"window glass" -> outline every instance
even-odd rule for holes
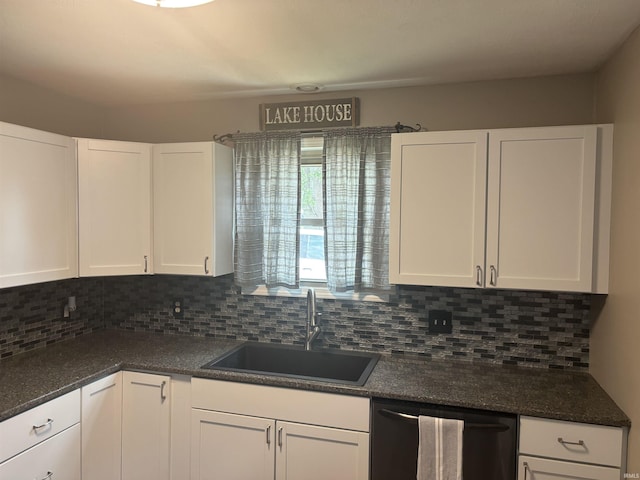
[[[323,192],[322,169],[322,137],[307,137],[302,139],[302,156],[300,194],[301,205],[299,275],[302,282],[326,282],[326,276],[323,220]]]

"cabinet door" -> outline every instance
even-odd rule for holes
[[[78,139],[79,211],[79,267],[81,276],[127,275],[152,273],[151,245],[151,145],[135,143],[82,139]]]
[[[77,424],[14,457],[0,465],[0,480],[49,480],[53,479],[80,480],[81,476],[80,431],[80,425]]]
[[[534,457],[530,457],[519,455],[518,480],[619,480],[621,476],[620,470],[616,468],[598,466],[548,459]]]
[[[82,478],[96,480],[117,480],[121,479],[122,399],[122,371],[94,382],[82,388]]]
[[[122,480],[137,480],[144,479],[169,480],[170,454],[170,377],[152,374],[124,371],[123,375],[122,440]]]
[[[231,149],[212,142],[155,145],[153,149],[154,193],[154,269],[156,273],[203,275],[215,276],[232,272],[232,218],[233,210]]]
[[[498,130],[490,132],[487,231],[487,262],[489,286],[508,288],[591,292],[593,252],[597,126],[576,126]]]
[[[487,132],[483,131],[433,132],[392,135],[391,194],[390,271],[390,283],[470,287],[483,286],[487,149]]]
[[[77,207],[77,174],[74,142],[71,138],[0,122],[0,288],[69,278],[77,276],[77,231],[76,227]]]
[[[367,480],[369,476],[369,437],[368,433],[278,421],[276,426],[277,432],[276,480]]]
[[[274,480],[275,427],[275,421],[262,418],[192,409],[191,480]]]

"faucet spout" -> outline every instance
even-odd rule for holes
[[[316,295],[314,289],[310,288],[307,292],[307,310],[306,327],[305,350],[311,350],[312,344],[319,334],[321,330],[318,321],[318,316],[321,315],[317,312],[316,305]]]

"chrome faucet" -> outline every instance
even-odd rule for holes
[[[320,333],[320,327],[318,324],[318,318],[321,314],[316,311],[316,295],[314,289],[310,288],[307,292],[307,308],[306,329],[305,350],[311,350],[312,343]]]

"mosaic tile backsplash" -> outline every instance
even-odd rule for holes
[[[49,345],[53,343],[104,328],[103,301],[103,279],[87,278],[44,283],[19,287],[0,289],[0,358],[4,358],[15,354]],[[71,313],[69,318],[63,318],[63,310],[69,296],[76,296],[77,311]]]
[[[436,358],[587,371],[589,359],[589,325],[592,296],[588,294],[402,286],[388,304],[318,299],[322,332],[318,341],[319,346],[421,355]],[[276,342],[302,345],[305,328],[306,302],[305,298],[252,296],[240,294],[231,276],[212,278],[156,275],[81,279],[0,290],[0,355],[7,356],[101,328],[111,328],[164,333],[208,336],[229,339]],[[450,310],[453,316],[453,334],[429,335],[427,318],[429,310]],[[65,299],[70,295],[77,295],[78,309],[71,321],[60,318]],[[172,300],[183,301],[182,318],[173,317]]]

